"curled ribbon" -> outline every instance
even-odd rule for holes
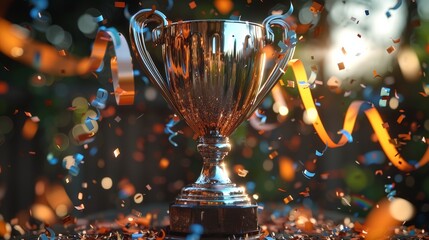
[[[31,66],[42,72],[53,75],[66,76],[85,75],[98,69],[101,65],[106,54],[106,50],[109,42],[113,42],[115,55],[111,59],[111,68],[115,98],[118,105],[129,105],[134,103],[134,79],[132,65],[132,60],[127,42],[124,36],[112,28],[101,27],[96,36],[90,57],[79,59],[72,56],[63,56],[52,46],[34,41],[28,37],[25,29],[11,23],[4,19],[0,18],[0,37],[1,41],[0,48],[0,52],[15,60]]]
[[[353,101],[347,110],[343,126],[343,133],[352,133],[359,111],[362,109],[369,121],[375,133],[384,152],[389,160],[399,169],[406,172],[409,172],[423,166],[429,162],[429,146],[420,160],[414,166],[408,163],[398,152],[394,144],[389,141],[391,139],[389,134],[383,126],[383,121],[377,109],[371,106],[367,103],[363,101]],[[329,136],[318,114],[313,124],[313,125],[318,135],[322,141],[326,143],[328,147],[332,148],[341,147],[351,140],[349,134],[343,134],[339,141],[336,144]],[[302,62],[297,59],[292,59],[288,64],[291,68],[294,74],[296,82],[301,81],[307,82],[308,80],[306,72]],[[304,105],[305,109],[316,109],[310,89],[300,84],[297,84],[300,96]]]

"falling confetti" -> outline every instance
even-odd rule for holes
[[[311,172],[306,169],[302,172],[304,176],[308,179],[310,179],[314,177],[315,175],[315,173]]]
[[[173,131],[172,128],[180,121],[178,117],[175,115],[173,115],[173,116],[170,120],[166,125],[164,129],[164,131],[165,133],[170,134],[169,139],[168,137],[170,143],[175,147],[179,146],[178,145],[177,143],[173,141],[173,138],[178,135],[178,133],[177,131]]]
[[[116,158],[120,155],[120,151],[119,148],[116,148],[113,153],[114,153],[115,158]]]

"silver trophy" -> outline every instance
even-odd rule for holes
[[[254,236],[259,232],[257,221],[257,205],[249,198],[244,189],[231,182],[223,159],[231,149],[228,137],[237,127],[255,111],[262,100],[277,82],[286,69],[288,62],[293,55],[296,36],[285,21],[286,16],[290,14],[292,7],[289,12],[283,15],[271,15],[260,24],[245,21],[225,20],[201,20],[183,21],[169,24],[165,15],[157,10],[145,9],[138,12],[131,18],[130,31],[133,49],[153,84],[157,86],[168,103],[175,111],[193,130],[198,135],[197,148],[203,158],[203,165],[201,173],[196,182],[183,188],[169,209],[171,234],[180,236],[188,233],[192,224],[203,225],[205,237]],[[144,34],[148,25],[155,26],[152,31],[152,40],[156,45],[161,45],[166,76],[164,79],[157,69],[146,47]]]

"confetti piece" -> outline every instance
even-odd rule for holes
[[[79,211],[81,211],[85,209],[85,207],[83,203],[77,206],[75,206],[75,209]]]
[[[390,18],[391,16],[390,10],[397,10],[402,4],[402,0],[397,0],[397,3],[392,7],[387,10],[386,13],[385,12],[387,18]]]
[[[367,166],[375,164],[380,164],[384,163],[385,159],[385,156],[382,151],[376,150],[375,151],[371,151],[364,154],[363,159],[363,164]]]
[[[196,2],[194,1],[190,2],[189,5],[190,9],[195,9],[197,6]]]
[[[31,117],[31,120],[36,123],[40,122],[40,121],[39,117],[35,116]]]
[[[146,186],[146,189],[150,191],[152,188],[148,183]]]
[[[116,116],[114,120],[118,123],[121,121],[121,117],[117,116],[117,118]]]
[[[274,151],[270,153],[269,156],[270,159],[273,159],[278,156],[278,152],[276,151]]]
[[[343,46],[341,50],[344,55],[347,55],[347,52]]]
[[[397,123],[400,124],[401,124],[403,120],[404,120],[406,116],[403,114],[401,114],[397,119]]]
[[[367,15],[369,15],[369,10],[365,10],[365,15],[369,16]]]
[[[375,173],[375,175],[383,175],[383,171],[381,170],[376,170]]]
[[[347,140],[349,143],[353,142],[353,138],[351,134],[347,130],[343,129],[339,131],[338,130],[337,134],[344,134],[342,135],[346,136]]]
[[[237,172],[238,176],[242,177],[246,177],[248,173],[248,170],[244,169],[238,169],[238,174]]]
[[[97,94],[95,99],[91,102],[91,106],[95,107],[97,109],[104,109],[106,106],[106,102],[109,95],[107,91],[104,89],[100,88],[97,90]]]
[[[316,156],[323,156],[324,152],[327,150],[328,146],[327,142],[325,146],[325,148],[321,151],[323,152],[319,152],[317,149],[315,152]]]
[[[115,158],[116,158],[120,155],[120,151],[119,148],[116,148],[113,153],[114,153]]]
[[[45,233],[41,234],[39,237],[43,240],[55,240],[56,239],[55,235],[56,236],[54,231],[51,228],[47,227],[46,227],[46,229],[49,233],[50,234],[50,238],[48,239],[48,238]]]
[[[386,49],[387,53],[391,54],[393,52],[396,50],[394,46],[391,46]]]
[[[311,172],[306,169],[302,172],[304,176],[308,179],[310,179],[314,177],[315,175],[315,173]]]
[[[173,116],[170,120],[166,125],[164,129],[164,132],[170,135],[168,139],[171,144],[175,147],[179,146],[178,145],[177,143],[173,141],[173,138],[178,135],[178,132],[172,130],[172,129],[179,121],[178,117],[175,115],[173,115]]]
[[[255,111],[256,116],[261,119],[261,122],[262,124],[266,122],[267,116],[263,114],[262,115],[262,111],[258,109],[258,110]]]
[[[341,70],[345,69],[345,66],[343,62],[339,62],[341,63],[338,63],[338,69]]]
[[[290,194],[289,196],[283,199],[284,203],[286,204],[290,203],[293,199],[293,198]]]
[[[392,39],[392,42],[396,44],[401,42],[401,38],[397,38],[399,39]]]
[[[125,8],[126,5],[125,2],[122,2],[116,1],[114,4],[115,7],[118,8]]]
[[[144,198],[143,194],[139,193],[138,193],[134,195],[134,202],[138,204],[143,202]]]

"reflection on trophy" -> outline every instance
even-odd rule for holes
[[[231,182],[224,163],[224,158],[231,149],[228,137],[242,122],[250,116],[282,75],[294,51],[295,33],[290,31],[285,19],[292,9],[284,15],[272,15],[265,19],[262,25],[244,21],[220,20],[200,20],[186,21],[168,24],[166,17],[161,12],[148,9],[141,10],[132,17],[130,28],[133,49],[154,85],[158,87],[163,96],[180,117],[189,125],[198,136],[197,147],[203,158],[203,167],[200,175],[196,182],[183,188],[170,208],[170,228],[173,235],[182,236],[188,234],[191,224],[201,224],[204,230],[204,236],[210,237],[245,236],[256,236],[259,231],[257,223],[257,204],[249,198],[244,189]],[[149,23],[158,25],[152,31],[152,39],[154,43],[161,45],[166,75],[165,80],[155,66],[145,45],[144,33]]]

